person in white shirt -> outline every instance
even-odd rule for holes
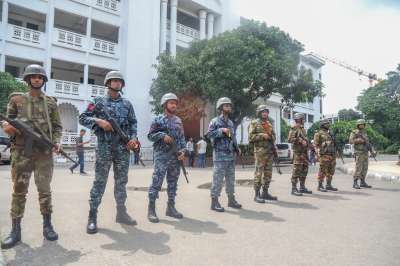
[[[186,145],[186,148],[189,154],[189,165],[190,167],[194,167],[195,154],[194,147],[193,138],[190,137],[189,140]]]
[[[202,138],[200,138],[196,145],[197,145],[198,163],[198,167],[205,168],[205,158],[207,146],[207,142]]]

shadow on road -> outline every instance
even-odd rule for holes
[[[350,195],[367,196],[371,196],[371,194],[363,192],[364,191],[359,190],[349,191],[340,190],[337,192],[335,192],[335,194]]]
[[[170,236],[164,232],[154,233],[141,230],[135,227],[131,226],[122,225],[122,228],[127,232],[121,232],[115,231],[108,229],[99,229],[99,233],[107,236],[113,240],[114,242],[110,244],[105,244],[101,246],[104,249],[129,252],[124,255],[131,255],[135,253],[139,250],[156,255],[162,255],[170,253],[171,251],[170,247],[165,244],[170,240]]]
[[[346,198],[340,195],[334,195],[338,193],[336,192],[333,193],[329,192],[321,192],[325,194],[318,194],[314,193],[308,197],[311,197],[324,200],[351,200],[348,198]]]
[[[308,203],[298,202],[292,202],[277,200],[279,201],[273,202],[268,202],[271,204],[276,205],[281,207],[290,208],[294,208],[305,209],[316,210],[320,208],[314,206],[314,205]]]
[[[259,211],[255,211],[247,209],[240,209],[236,211],[226,210],[225,211],[226,213],[236,215],[243,219],[257,220],[267,222],[283,222],[286,221],[282,218],[274,216],[273,214],[269,212]]]
[[[380,191],[391,192],[399,192],[400,190],[400,189],[396,188],[372,188],[372,190]]]
[[[33,266],[40,266],[47,265],[45,266],[58,265],[67,265],[71,263],[78,262],[80,258],[85,255],[81,251],[75,250],[68,250],[63,247],[56,242],[49,242],[44,239],[42,246],[36,248],[32,248],[28,245],[23,243],[15,247],[15,256],[14,260],[8,261],[7,260],[6,265],[15,265],[22,266],[26,265]]]
[[[208,221],[202,221],[186,217],[181,220],[177,220],[173,221],[170,220],[160,219],[160,222],[169,225],[174,226],[174,228],[181,231],[190,232],[194,234],[210,233],[211,234],[222,234],[226,233],[226,229],[220,228],[218,224],[214,222]]]

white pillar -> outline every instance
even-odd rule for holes
[[[171,10],[170,15],[171,13],[170,35],[170,54],[173,56],[177,55],[176,54],[176,39],[177,31],[176,33],[177,25],[177,12],[178,0],[171,0]]]
[[[210,13],[209,13],[207,17],[207,39],[211,39],[213,37],[214,33],[214,15]]]
[[[86,62],[89,62],[89,51],[91,51],[92,47],[91,33],[92,29],[92,7],[89,7],[89,15],[87,19],[86,28],[86,36],[88,47],[86,47]],[[83,90],[82,95],[85,100],[89,100],[90,99],[90,95],[88,83],[89,73],[89,65],[85,63],[84,67],[83,78]]]
[[[2,23],[3,41],[2,39],[0,54],[1,52],[0,63],[0,71],[5,71],[5,61],[6,57],[5,52],[5,47],[7,35],[8,15],[8,2],[7,0],[3,0],[2,13]]]
[[[167,4],[168,0],[161,0],[161,9],[160,28],[160,53],[162,53],[166,51],[167,33]]]
[[[54,2],[53,0],[49,0],[48,3],[48,11],[46,17],[45,34],[46,32],[47,38],[47,43],[46,56],[44,64],[45,69],[48,76],[51,77],[51,70],[52,54],[51,50],[52,46],[53,35],[54,19],[54,11],[55,13],[54,6]],[[54,89],[54,88],[50,88],[50,89],[53,93]]]
[[[204,10],[200,10],[199,12],[200,28],[200,40],[202,40],[206,38],[206,22],[207,12]]]

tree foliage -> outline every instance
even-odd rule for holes
[[[335,123],[331,125],[331,130],[335,135],[335,136],[339,149],[342,150],[345,144],[349,143],[349,138],[351,133],[356,127],[356,120],[351,121],[340,121]],[[367,124],[366,132],[373,146],[377,149],[381,150],[385,148],[389,144],[389,140],[381,134],[375,130],[372,126]],[[320,123],[316,122],[308,129],[307,134],[309,139],[313,139],[314,135],[320,128]]]
[[[384,136],[389,139],[391,143],[400,143],[400,103],[399,105],[400,97],[400,63],[396,70],[387,73],[387,78],[376,85],[365,90],[358,98],[358,104],[357,108],[364,114],[367,120],[373,120],[372,126],[380,133]]]
[[[362,114],[352,109],[340,109],[338,113],[339,120],[344,121],[350,121],[360,119],[362,118]]]
[[[287,142],[289,130],[290,130],[290,126],[287,124],[285,120],[281,118],[281,130],[280,128],[281,134],[281,142]]]
[[[156,112],[160,112],[159,100],[165,92],[175,92],[178,96],[197,97],[205,103],[208,101],[214,104],[219,97],[227,96],[232,99],[234,106],[233,120],[237,126],[244,117],[253,115],[255,110],[254,101],[260,98],[265,100],[273,93],[280,93],[285,103],[290,105],[296,102],[312,101],[315,96],[322,94],[322,83],[313,80],[311,71],[302,68],[298,68],[300,55],[303,49],[302,44],[292,38],[286,33],[275,27],[269,27],[264,23],[249,21],[236,29],[222,33],[210,40],[205,40],[193,43],[189,49],[178,54],[175,58],[164,54],[158,58],[158,63],[155,67],[157,71],[157,77],[153,83],[150,93],[154,100],[152,103]]]
[[[22,92],[27,91],[27,86],[23,83],[14,79],[14,77],[10,74],[6,72],[0,72],[0,113],[1,113],[5,114],[8,101],[8,97],[11,93],[16,92]]]

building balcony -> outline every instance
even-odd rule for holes
[[[79,134],[77,131],[76,133],[70,132],[62,132],[61,143],[64,146],[74,146],[76,145],[76,141],[79,136]],[[96,145],[97,141],[97,139],[95,135],[91,135],[90,138],[90,143],[85,145],[92,147],[93,147]]]
[[[111,42],[95,38],[91,38],[91,52],[98,54],[100,54],[106,56],[110,56],[114,57],[118,56],[118,44],[116,43]]]
[[[91,96],[92,97],[105,96],[106,94],[106,87],[97,85],[89,85],[89,92]]]
[[[22,44],[31,46],[36,47],[44,48],[45,42],[45,34],[42,32],[30,29],[23,27],[10,24],[8,24],[8,32],[7,30],[8,41],[15,42]]]
[[[200,39],[200,32],[197,30],[182,24],[178,23],[177,24],[176,28],[177,36],[177,40],[187,44]],[[167,28],[170,32],[171,28],[171,24],[169,20],[167,23]],[[169,32],[168,35],[170,35]]]
[[[97,8],[110,12],[115,13],[119,13],[120,11],[120,5],[121,5],[120,1],[116,0],[93,0],[93,5],[96,9]]]
[[[84,84],[68,81],[51,79],[49,82],[49,86],[51,89],[50,91],[53,96],[73,99],[77,99],[84,100],[86,96],[86,92]]]
[[[53,41],[54,43],[62,46],[68,48],[76,49],[78,50],[85,51],[87,47],[87,40],[86,36],[80,34],[65,30],[56,28],[54,28]]]

